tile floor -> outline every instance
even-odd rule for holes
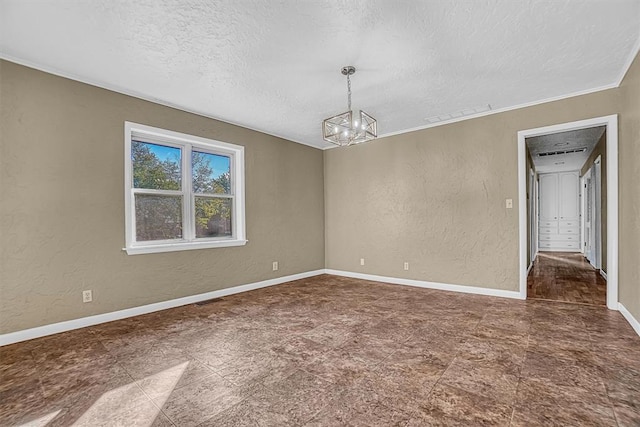
[[[606,306],[606,281],[596,269],[591,266],[581,253],[539,252],[528,277],[528,298],[543,299]]]
[[[640,426],[640,339],[619,313],[598,307],[541,301],[522,301],[430,290],[324,275],[228,297],[205,305],[191,305],[7,346],[0,348],[0,425],[79,426],[340,426],[513,425]]]

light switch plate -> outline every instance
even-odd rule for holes
[[[512,209],[513,207],[513,199],[506,199],[506,208],[508,209]]]

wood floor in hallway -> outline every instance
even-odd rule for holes
[[[581,253],[545,252],[540,251],[529,274],[527,282],[528,290],[527,297],[531,299],[542,299],[596,305],[606,305],[606,282],[599,272],[589,264]]]

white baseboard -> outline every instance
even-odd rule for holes
[[[526,299],[517,291],[512,291],[470,286],[391,277],[344,271],[328,269],[316,270],[243,285],[141,306],[42,326],[0,335],[0,346],[19,342],[81,328],[176,307],[225,296],[248,291],[323,274],[329,274],[387,283],[456,292],[491,296],[518,299]],[[626,311],[625,317],[633,319],[631,315]],[[620,305],[621,312],[624,307]],[[639,324],[634,319],[635,325]],[[634,325],[634,329],[639,330]]]
[[[599,271],[602,277],[606,280],[607,280],[607,276],[606,272],[604,272],[601,268]]]
[[[528,267],[527,271],[527,275],[528,275],[530,271],[533,267],[534,263],[532,260],[530,264]]]
[[[398,278],[343,271],[338,270],[326,269],[324,273],[335,275],[373,281],[412,286],[424,288],[466,293],[500,297],[518,299],[523,299],[519,291],[512,291],[461,285],[449,284],[409,279]]]
[[[631,325],[635,331],[640,337],[640,322],[626,309],[622,303],[618,303],[618,307],[620,312]]]
[[[325,273],[324,269],[316,270],[262,281],[204,293],[170,300],[122,310],[85,317],[42,326],[0,335],[0,346],[11,344],[36,338],[108,322],[194,303],[275,285],[295,280],[311,277]]]

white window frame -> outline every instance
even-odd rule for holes
[[[237,145],[125,121],[125,235],[126,245],[124,249],[128,255],[142,254],[211,248],[241,246],[246,244],[245,217],[244,147]],[[195,195],[192,190],[191,150],[227,156],[231,159],[230,163],[231,195],[220,195],[220,197],[232,198],[232,237],[195,238]],[[131,149],[133,140],[141,140],[149,143],[181,148],[181,170],[182,190],[160,190],[138,189],[133,188]],[[135,193],[149,194],[182,195],[182,239],[136,242],[135,237]]]

